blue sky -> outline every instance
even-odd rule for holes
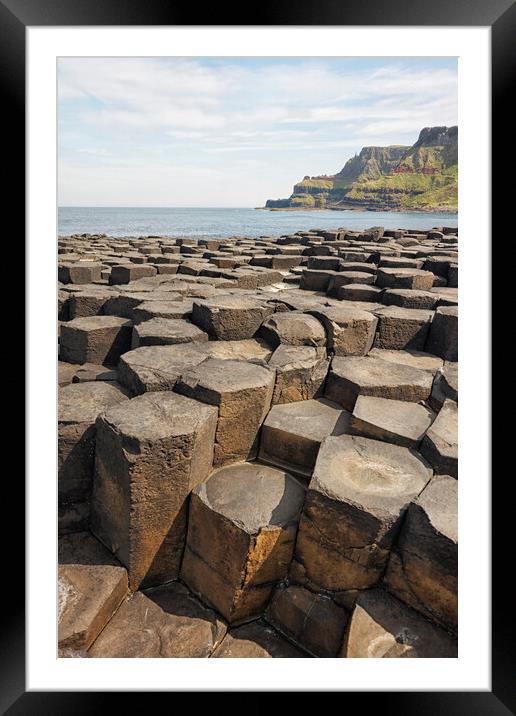
[[[60,206],[156,206],[253,207],[263,205],[266,199],[289,196],[293,184],[304,176],[339,172],[347,159],[367,145],[412,144],[423,126],[457,124],[457,58],[128,58],[94,58],[61,58],[58,62],[58,200]]]

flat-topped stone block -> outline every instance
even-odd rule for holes
[[[175,391],[218,408],[218,420],[215,440],[214,465],[221,465],[255,457],[258,449],[258,436],[260,428],[270,407],[274,387],[275,377],[274,371],[262,366],[247,362],[209,358],[204,362],[191,370],[183,372],[176,384]]]
[[[320,396],[323,391],[329,365],[325,349],[306,346],[298,346],[280,345],[274,352],[269,361],[269,367],[277,372],[272,400],[272,405],[304,401]]]
[[[379,268],[376,275],[376,285],[382,288],[388,288],[421,290],[426,291],[432,288],[434,281],[434,274],[428,271],[416,269],[402,268]]]
[[[324,399],[308,400],[275,406],[271,409],[262,428],[259,457],[263,461],[304,476],[310,476],[316,461],[321,442],[330,435],[339,435],[346,432],[350,416],[341,406]]]
[[[88,649],[107,624],[126,595],[128,586],[127,579],[127,572],[97,540],[87,531],[60,538],[59,551],[58,584],[58,648],[76,651]]]
[[[308,312],[322,322],[327,332],[328,344],[328,351],[340,356],[347,355],[365,355],[372,348],[378,319],[372,313],[342,304],[338,305],[311,309]]]
[[[89,284],[101,280],[102,263],[79,261],[74,263],[61,263],[58,267],[58,281],[64,284]]]
[[[128,401],[128,395],[118,383],[89,383],[68,385],[59,389],[58,396],[58,512],[60,532],[83,530],[88,526],[94,465],[95,439],[95,422],[98,414],[106,409],[123,401]]]
[[[134,326],[132,334],[132,340],[131,347],[134,349],[142,346],[157,345],[171,345],[185,343],[198,343],[208,341],[208,334],[197,327],[188,321],[179,319],[155,318]]]
[[[427,618],[449,630],[456,631],[458,607],[457,597],[458,551],[457,501],[458,483],[453,477],[437,474],[410,507],[395,549],[391,554],[385,578],[385,586],[391,593]]]
[[[457,642],[443,630],[433,625],[413,610],[383,590],[376,589],[366,591],[358,597],[349,625],[345,641],[340,656],[350,658],[457,658]]]
[[[145,346],[127,352],[120,359],[118,366],[119,381],[135,395],[151,392],[172,390],[182,373],[195,366],[207,359],[208,355],[200,350],[200,346],[208,344],[188,343],[184,344],[165,346]]]
[[[349,617],[347,611],[334,603],[332,599],[325,595],[314,593],[298,585],[291,585],[287,587],[280,586],[275,592],[266,613],[266,618],[283,633],[314,656],[330,658],[337,656],[341,647]]]
[[[271,347],[261,338],[255,339],[247,339],[231,341],[209,341],[205,343],[198,344],[201,351],[210,357],[225,360],[234,360],[247,361],[262,364],[267,363],[273,354]]]
[[[369,396],[359,395],[357,399],[349,421],[349,433],[387,442],[410,448],[417,449],[426,432],[431,425],[435,417],[434,413],[422,405],[416,403]]]
[[[333,357],[325,390],[325,397],[341,405],[346,409],[352,412],[358,395],[372,396],[414,402],[425,400],[429,397],[432,386],[433,376],[428,370],[424,370],[400,363],[392,363],[372,356],[358,357]]]
[[[192,322],[212,336],[220,340],[238,340],[252,338],[269,315],[273,313],[273,307],[252,298],[229,295],[201,301],[195,301],[193,305]]]
[[[212,610],[203,605],[180,583],[175,582],[170,584],[143,592],[138,592],[124,602],[90,649],[89,656],[95,658],[207,658],[211,656],[224,637],[227,628],[222,619]]]
[[[99,416],[96,424],[97,432],[94,485],[92,503],[92,531],[118,558],[128,569],[130,588],[134,590],[141,585],[161,584],[177,577],[183,548],[186,524],[186,498],[191,489],[208,476],[211,467],[217,416],[216,409],[172,392],[159,392],[142,395],[125,403],[122,409],[112,408]]]
[[[261,615],[275,584],[285,577],[292,554],[297,525],[305,491],[296,480],[286,473],[264,465],[245,463],[222,468],[212,473],[208,480],[195,488],[191,496],[188,525],[188,535],[180,577],[202,600],[216,608],[230,624]]]
[[[337,300],[349,301],[372,302],[380,302],[382,299],[383,289],[377,287],[373,285],[369,285],[362,283],[350,283],[341,286],[335,293]]]
[[[60,338],[60,358],[64,361],[71,363],[88,363],[116,365],[121,355],[130,349],[132,322],[125,319],[112,316],[94,316],[90,317],[78,318],[62,324]]]
[[[299,564],[306,583],[331,592],[345,592],[349,590],[370,588],[380,581],[386,566],[393,541],[409,503],[422,491],[431,476],[431,469],[407,448],[361,437],[342,435],[338,437],[329,437],[322,443],[304,504],[296,545],[295,559]]]
[[[373,347],[368,354],[369,357],[374,357],[392,363],[401,364],[428,371],[434,374],[443,366],[444,361],[440,357],[432,355],[423,351],[407,350],[390,350]]]
[[[112,285],[117,285],[126,284],[144,277],[151,277],[157,275],[157,268],[148,264],[135,264],[131,263],[131,264],[112,266],[109,282]]]
[[[436,308],[439,298],[436,294],[430,291],[426,291],[398,288],[400,289],[385,289],[382,294],[381,300],[385,305],[392,306],[397,306],[408,309],[432,310]]]
[[[71,293],[69,299],[68,308],[69,314],[67,318],[71,320],[75,318],[99,315],[103,312],[104,304],[113,296],[113,292],[105,288],[92,286],[84,290]]]
[[[458,361],[458,308],[454,306],[443,306],[437,308],[428,337],[426,345],[426,350],[439,356],[448,361]]]
[[[307,346],[320,347],[326,345],[326,333],[322,324],[313,316],[306,313],[295,311],[288,311],[276,313],[267,319],[260,328],[259,333],[273,348],[277,348],[280,344],[284,344],[292,346]]]
[[[261,619],[230,629],[213,654],[211,658],[306,658],[307,654],[297,648],[269,625]]]
[[[449,475],[458,478],[458,405],[453,401],[446,398],[435,420],[427,432],[421,445],[421,453],[432,466],[436,473]]]
[[[430,311],[404,308],[397,306],[388,306],[382,309],[375,311],[378,321],[374,343],[375,347],[391,350],[424,350],[431,323],[434,313]]]

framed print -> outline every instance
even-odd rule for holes
[[[190,9],[152,3],[60,3],[1,0],[8,143],[15,149],[11,178],[13,231],[5,249],[10,264],[19,253],[20,217],[26,217],[27,337],[27,476],[25,494],[9,500],[26,508],[26,603],[16,578],[17,600],[6,615],[0,653],[2,713],[88,713],[102,708],[107,692],[337,691],[387,704],[401,713],[505,714],[514,711],[514,658],[508,590],[497,586],[507,560],[508,499],[491,479],[490,314],[491,225],[507,215],[507,184],[491,192],[491,145],[495,168],[508,158],[509,115],[503,104],[513,77],[515,13],[513,4],[376,3],[365,8],[262,6],[245,22],[208,9],[199,24]],[[21,572],[20,540],[9,540],[7,574]]]

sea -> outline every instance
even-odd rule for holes
[[[102,233],[112,236],[126,236],[137,237],[156,236],[187,237],[277,236],[312,229],[327,229],[346,228],[352,230],[361,230],[374,226],[382,226],[387,229],[403,228],[413,230],[427,230],[438,226],[457,227],[457,215],[448,213],[398,212],[377,212],[349,210],[315,210],[275,211],[247,208],[199,208],[59,207],[58,212],[58,235],[90,233]]]

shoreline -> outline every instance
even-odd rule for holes
[[[458,210],[453,210],[448,208],[436,209],[423,209],[413,210],[402,208],[398,209],[390,208],[382,208],[374,209],[366,207],[345,207],[332,206],[328,207],[255,207],[255,210],[259,210],[275,212],[288,212],[311,211],[339,211],[360,212],[381,213],[385,212],[394,213],[435,214],[443,214],[458,215]]]

